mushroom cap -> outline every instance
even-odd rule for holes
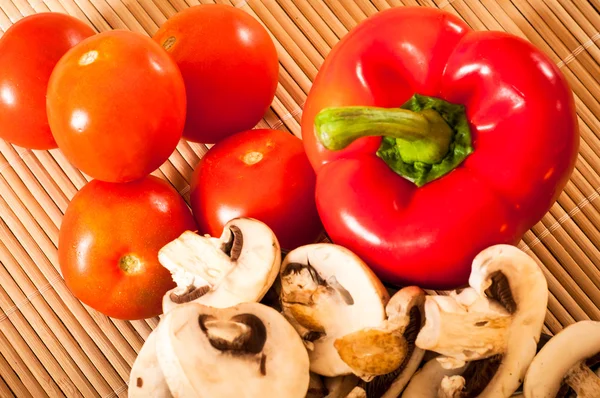
[[[281,300],[285,316],[307,342],[312,372],[325,376],[332,377],[353,373],[352,369],[340,356],[335,346],[335,340],[367,328],[378,328],[386,318],[384,307],[389,298],[385,287],[361,259],[349,250],[335,244],[311,244],[295,249],[288,253],[281,267]]]
[[[128,398],[142,398],[153,397],[170,398],[172,396],[158,362],[156,348],[156,329],[149,335],[137,356],[130,372],[128,394]]]
[[[163,266],[170,270],[178,286],[165,294],[163,300],[163,312],[167,312],[177,305],[191,301],[218,308],[226,308],[245,302],[258,302],[263,298],[277,277],[281,261],[281,253],[278,241],[272,230],[263,222],[249,218],[236,218],[227,223],[220,238],[204,237],[190,231],[184,232],[180,237],[164,246],[159,252],[159,260]]]
[[[592,321],[580,321],[566,327],[549,340],[534,358],[526,374],[524,384],[524,397],[529,398],[554,398],[560,390],[563,380],[569,370],[581,362],[600,352],[600,322]]]
[[[466,383],[468,389],[480,391],[479,398],[509,397],[520,386],[530,363],[535,355],[545,319],[548,297],[547,282],[540,268],[532,258],[514,246],[506,245],[494,245],[480,252],[473,261],[469,283],[471,287],[442,297],[428,296],[425,303],[426,322],[417,339],[417,344],[420,348],[444,354],[438,360],[444,368],[462,367],[466,361],[484,361],[468,371],[465,377],[478,383]],[[484,369],[491,377],[484,388],[481,378],[471,377],[472,369],[475,375]],[[458,377],[446,382],[447,386],[458,386]]]
[[[416,346],[415,342],[418,334],[424,322],[424,306],[426,295],[425,291],[416,286],[409,286],[401,289],[393,295],[386,306],[386,311],[388,318],[386,327],[391,330],[401,330],[409,348],[407,354],[399,369],[393,373],[394,376],[381,398],[395,398],[399,396],[417,370],[423,359],[425,351]],[[366,390],[369,392],[369,385]]]
[[[309,362],[306,350],[298,334],[279,312],[259,303],[243,303],[231,308],[221,309],[209,307],[196,303],[189,303],[176,307],[165,315],[158,330],[157,352],[158,360],[168,385],[174,396],[188,397],[235,398],[271,396],[276,397],[305,398],[309,385]]]
[[[524,379],[527,370],[537,351],[537,346],[543,327],[547,310],[548,296],[548,286],[541,269],[533,259],[515,246],[507,245],[496,245],[488,248],[479,253],[474,259],[469,284],[481,294],[494,294],[500,303],[512,313],[513,319],[508,331],[507,350],[494,377],[480,395],[481,398],[503,396],[509,396],[518,389]],[[510,295],[500,290],[493,292],[489,291],[493,283],[496,288],[506,283],[510,288]]]

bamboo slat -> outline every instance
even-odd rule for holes
[[[267,28],[276,46],[280,61],[279,84],[271,107],[257,127],[279,129],[300,136],[302,111],[313,80],[331,49],[346,33],[364,19],[390,7],[412,6],[437,7],[458,16],[474,29],[506,31],[528,40],[545,52],[563,71],[574,92],[581,133],[581,145],[575,171],[558,201],[539,223],[527,232],[519,246],[540,264],[548,283],[550,294],[544,331],[556,333],[573,322],[588,319],[600,320],[600,78],[600,0],[219,0],[215,2],[235,6],[249,13]],[[130,368],[143,343],[158,322],[158,318],[128,322],[108,318],[85,306],[72,296],[61,277],[57,257],[58,233],[63,215],[71,198],[91,179],[69,163],[60,150],[34,151],[16,147],[0,140],[0,397],[125,397]],[[190,6],[214,2],[205,0],[0,0],[0,36],[14,23],[27,15],[50,11],[72,14],[99,30],[127,29],[151,35],[172,15]],[[152,174],[169,181],[189,204],[189,184],[194,167],[210,146],[181,141],[171,158]]]

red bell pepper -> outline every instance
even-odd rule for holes
[[[317,206],[326,230],[333,242],[347,247],[363,258],[384,281],[397,285],[416,284],[425,288],[444,289],[456,288],[467,283],[472,259],[479,251],[493,244],[517,244],[527,230],[539,221],[557,199],[572,173],[579,148],[579,133],[572,91],[557,66],[544,54],[527,41],[506,33],[473,31],[457,17],[436,9],[420,7],[400,7],[378,13],[353,29],[332,49],[316,77],[304,110],[302,132],[306,151],[318,175],[316,193]]]

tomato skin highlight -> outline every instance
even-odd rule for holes
[[[183,137],[190,141],[211,144],[232,134],[253,128],[262,118],[272,102],[277,88],[279,66],[276,48],[266,29],[254,18],[246,12],[232,6],[212,4],[204,4],[185,9],[171,17],[162,25],[153,38],[158,43],[165,48],[177,63],[185,80],[188,103],[186,124]]]
[[[175,287],[170,272],[158,262],[158,250],[187,230],[196,231],[196,226],[191,212],[177,191],[165,181],[153,176],[149,176],[135,182],[119,184],[92,180],[74,196],[65,214],[60,228],[58,254],[61,271],[67,286],[78,299],[92,308],[108,316],[118,319],[134,320],[153,317],[162,313],[162,298],[166,291]]]
[[[300,139],[283,131],[264,129],[256,129],[235,134],[214,145],[200,161],[193,174],[191,186],[191,204],[200,232],[220,236],[224,226],[228,221],[236,217],[252,217],[264,222],[273,230],[283,248],[290,250],[317,240],[322,232],[322,226],[316,209],[315,194],[316,177],[305,153]]]
[[[47,100],[47,109],[51,130],[61,150],[72,164],[95,179],[111,182],[128,182],[144,177],[164,163],[173,152],[181,137],[185,120],[186,104],[185,87],[178,67],[164,50],[149,38],[139,33],[117,30],[100,33],[87,39],[72,49],[59,61],[50,78]]]
[[[50,130],[46,110],[46,91],[51,72],[61,57],[70,49],[83,40],[96,34],[92,27],[74,17],[60,13],[45,12],[24,17],[11,26],[0,39],[0,138],[18,146],[30,149],[56,149],[57,144]]]

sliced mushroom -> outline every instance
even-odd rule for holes
[[[422,323],[422,310],[426,295],[419,287],[407,287],[395,294],[390,301],[385,288],[364,262],[346,248],[331,244],[314,244],[299,248],[289,253],[281,268],[281,301],[284,315],[304,339],[308,349],[313,372],[329,377],[353,374],[368,382],[364,387],[368,396],[380,396],[393,385],[393,391],[402,389],[422,359],[423,351],[415,348],[414,341]]]
[[[244,302],[258,302],[263,298],[277,277],[281,261],[281,254],[279,244],[271,229],[265,224],[257,220],[248,218],[237,218],[227,223],[220,238],[202,236],[187,230],[177,239],[164,246],[159,252],[158,257],[161,264],[171,272],[177,287],[166,293],[163,299],[163,312],[167,312],[177,305],[191,302],[195,302],[218,308],[225,308]]]
[[[446,368],[459,368],[470,362],[463,374],[442,383],[449,389],[458,389],[461,382],[460,396],[497,397],[508,397],[515,392],[522,382],[528,367],[534,357],[544,322],[548,296],[547,283],[541,270],[534,260],[516,247],[508,245],[495,245],[484,250],[475,257],[469,281],[471,287],[447,296],[428,296],[425,305],[425,315],[426,321],[417,338],[416,346],[442,354],[437,360]]]
[[[311,362],[311,371],[324,376],[333,377],[353,373],[353,369],[341,358],[335,345],[337,339],[359,331],[365,328],[380,326],[385,319],[385,304],[390,299],[383,285],[368,267],[355,255],[343,247],[331,244],[312,244],[295,249],[288,253],[281,267],[281,301],[284,315],[296,329],[307,345]],[[387,343],[390,349],[394,348],[397,338],[379,333],[373,331],[372,344],[378,338]]]
[[[135,360],[130,373],[128,393],[128,398],[143,398],[152,397],[171,398],[172,396],[157,360],[156,345],[156,328],[148,337]]]
[[[424,322],[424,313],[425,291],[413,285],[400,290],[393,295],[386,307],[387,320],[383,326],[387,330],[401,333],[407,344],[407,351],[401,364],[394,372],[378,376],[364,386],[368,397],[396,398],[400,395],[419,366],[423,359],[425,351],[417,347],[415,343],[418,334]]]
[[[305,398],[322,398],[326,397],[328,393],[327,389],[324,384],[324,382],[320,376],[314,373],[310,372],[309,387]]]
[[[462,367],[450,369],[444,368],[440,362],[434,358],[425,363],[425,365],[415,373],[406,387],[402,394],[402,398],[437,398],[448,393],[447,386],[442,384],[443,380],[448,377],[459,376],[464,372],[466,365]]]
[[[208,397],[213,398],[276,397],[305,398],[309,385],[309,359],[304,345],[296,332],[280,313],[260,303],[243,303],[227,309],[219,309],[195,303],[189,303],[176,307],[165,315],[162,321],[163,325],[157,329],[157,354],[159,363],[172,394],[177,397]]]
[[[568,394],[569,387],[580,398],[595,398],[600,397],[600,377],[589,368],[600,363],[600,322],[588,321],[581,321],[568,326],[549,340],[534,358],[526,374],[524,385],[524,398],[554,398]]]

